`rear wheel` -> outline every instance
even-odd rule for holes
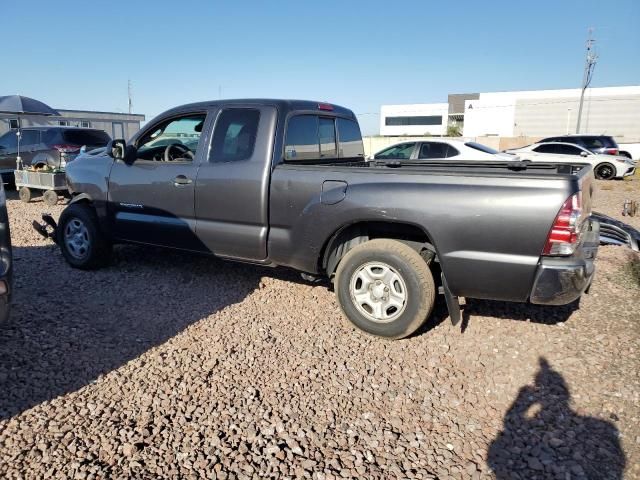
[[[99,227],[97,216],[93,208],[85,204],[72,204],[65,209],[61,215],[57,229],[58,243],[67,262],[73,267],[86,270],[95,269],[105,265],[109,260],[111,252],[111,243],[104,236]]]
[[[25,203],[29,203],[31,201],[32,197],[32,192],[30,188],[26,187],[21,187],[19,191],[19,197],[21,201]]]
[[[55,206],[58,202],[58,193],[53,190],[48,190],[44,192],[43,197],[45,203],[50,206]]]
[[[616,173],[616,169],[614,165],[610,163],[603,163],[596,166],[594,170],[595,176],[597,179],[604,180],[608,180],[614,178]]]
[[[336,290],[339,302],[344,313],[355,326],[371,334],[392,339],[403,338],[413,333],[425,322],[432,310],[435,299],[435,285],[430,269],[422,257],[413,249],[400,241],[385,239],[375,239],[355,247],[346,254],[339,264],[336,275]]]

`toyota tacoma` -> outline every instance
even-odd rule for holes
[[[106,264],[114,243],[136,243],[211,254],[226,259],[269,266],[286,266],[302,272],[306,279],[330,278],[345,316],[358,328],[380,337],[401,338],[410,335],[429,317],[438,292],[444,295],[453,322],[460,320],[459,296],[560,306],[575,300],[591,285],[598,242],[598,223],[590,218],[593,174],[589,165],[493,161],[457,161],[365,160],[360,130],[353,112],[337,105],[307,101],[250,99],[196,103],[173,108],[154,119],[128,142],[116,138],[105,148],[67,165],[67,181],[73,197],[57,224],[49,217],[50,230],[38,229],[54,238],[70,266],[88,270]]]

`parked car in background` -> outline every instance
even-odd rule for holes
[[[620,143],[618,145],[620,150],[619,155],[632,159],[636,161],[640,160],[640,143]]]
[[[307,279],[331,278],[342,310],[355,326],[372,334],[398,339],[413,333],[430,316],[437,292],[443,292],[454,324],[461,319],[458,296],[557,305],[573,302],[591,283],[598,243],[597,223],[590,220],[592,171],[586,165],[533,164],[508,161],[364,161],[362,136],[354,112],[336,105],[308,101],[248,99],[197,103],[174,108],[151,121],[127,143],[114,139],[101,155],[90,155],[67,166],[66,177],[73,199],[61,214],[58,226],[50,216],[43,216],[53,231],[35,223],[39,233],[56,240],[66,261],[75,268],[90,269],[105,265],[114,243],[146,244],[210,254],[227,259],[272,266],[287,266],[302,272]],[[157,146],[155,141],[168,131],[181,132],[200,141]]]
[[[0,324],[7,320],[9,314],[13,283],[12,280],[13,264],[11,238],[10,233],[9,220],[6,205],[6,197],[3,185],[0,182]]]
[[[424,140],[409,142],[404,142],[390,146],[380,151],[373,155],[373,159],[378,160],[390,160],[394,159],[403,160],[430,160],[447,159],[464,161],[467,160],[479,160],[492,161],[517,160],[513,155],[501,152],[481,144],[474,142],[467,142],[442,139],[444,140]]]
[[[543,143],[556,142],[567,143],[577,145],[594,153],[600,154],[619,155],[619,147],[615,140],[612,136],[589,134],[570,134],[545,138],[536,143]]]
[[[98,129],[55,126],[37,126],[21,128],[19,153],[24,166],[49,166],[53,168],[64,168],[67,162],[74,160],[83,146],[87,150],[106,146],[111,139],[107,133]],[[0,172],[4,182],[13,183],[13,172],[16,168],[16,161],[18,154],[18,141],[17,130],[11,130],[0,137]]]
[[[576,163],[584,162],[590,164],[593,169],[595,177],[599,179],[606,180],[617,178],[635,174],[635,162],[625,157],[621,157],[608,154],[602,154],[594,153],[583,147],[574,144],[557,142],[549,142],[547,143],[538,143],[517,149],[510,149],[505,152],[518,154],[523,160],[539,161],[543,162]]]

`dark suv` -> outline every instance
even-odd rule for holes
[[[613,137],[604,135],[590,135],[577,134],[573,135],[565,135],[553,137],[549,137],[541,140],[537,143],[558,142],[569,143],[578,145],[594,153],[614,155],[619,155],[619,147]]]
[[[102,130],[86,128],[51,126],[42,126],[40,127],[28,127],[20,129],[20,156],[24,166],[43,166],[48,165],[52,167],[64,168],[65,164],[74,159],[80,152],[81,148],[85,146],[87,150],[106,146],[110,139],[109,135]],[[17,130],[11,130],[0,137],[0,172],[5,182],[13,183],[13,171],[16,167],[16,160],[18,153],[18,139]]]

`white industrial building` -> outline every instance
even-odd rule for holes
[[[449,124],[461,125],[463,137],[497,136],[502,137],[539,137],[571,133],[575,133],[581,89],[550,90],[501,92],[449,95],[449,103],[398,105],[381,106],[380,135],[385,136],[406,136],[445,135]],[[640,86],[588,88],[585,95],[580,133],[592,133],[613,135],[619,143],[640,142]]]

